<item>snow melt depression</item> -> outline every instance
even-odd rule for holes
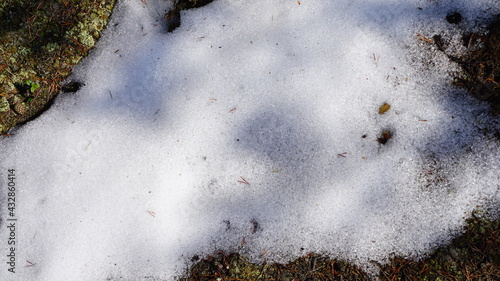
[[[1,280],[125,280],[175,279],[191,256],[208,254],[218,250],[248,253],[254,260],[287,261],[313,251],[367,266],[371,260],[381,261],[393,254],[417,258],[449,240],[460,231],[468,214],[479,206],[499,206],[499,146],[487,131],[499,129],[494,119],[486,114],[487,107],[451,85],[449,73],[457,68],[416,36],[442,34],[446,39],[460,36],[460,30],[475,30],[489,16],[500,12],[499,2],[486,0],[431,1],[427,0],[250,1],[238,0],[218,0],[201,8],[182,12],[182,26],[167,34],[162,18],[172,1],[123,0],[119,2],[108,28],[92,53],[75,69],[71,79],[86,84],[76,94],[61,94],[49,111],[0,141],[2,188],[7,187],[8,169],[15,169],[17,191],[16,274],[1,270]],[[6,197],[1,197],[2,241],[8,236]],[[458,26],[444,20],[450,11],[459,11],[465,19]],[[386,102],[391,107],[381,115],[379,108]],[[8,260],[7,254],[1,253],[4,267]]]

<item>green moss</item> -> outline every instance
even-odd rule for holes
[[[78,38],[81,43],[85,46],[90,48],[94,46],[95,42],[95,41],[92,35],[89,34],[87,30],[83,30],[78,34]]]

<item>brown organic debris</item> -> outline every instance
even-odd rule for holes
[[[391,107],[388,103],[385,103],[379,107],[379,114],[381,114],[381,115],[386,113]]]
[[[167,32],[172,32],[181,25],[181,16],[180,11],[190,9],[201,7],[208,4],[214,0],[177,0],[173,9],[167,12],[164,17],[166,21],[167,27]]]
[[[489,25],[485,34],[479,33],[463,34],[463,45],[467,49],[465,53],[458,57],[447,54],[446,49],[448,42],[440,35],[433,36],[434,45],[452,61],[457,63],[461,68],[463,72],[455,77],[454,84],[465,88],[473,95],[480,100],[491,103],[493,114],[500,114],[500,15],[497,15]],[[455,22],[459,21],[459,16],[455,13],[448,16],[447,20]]]
[[[386,144],[388,140],[392,138],[392,136],[391,132],[387,131],[383,131],[381,134],[381,136],[377,139],[380,144],[384,145]]]

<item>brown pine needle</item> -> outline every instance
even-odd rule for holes
[[[426,37],[419,33],[416,34],[419,35],[415,37],[418,39],[420,39],[426,41],[428,43],[432,44],[432,41]]]
[[[250,185],[250,183],[242,177],[240,176],[241,179],[243,179],[238,181],[239,183],[243,183],[249,185]]]

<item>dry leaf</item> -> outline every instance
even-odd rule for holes
[[[389,110],[391,106],[387,103],[384,103],[384,104],[380,106],[379,110],[379,114],[384,114]]]

